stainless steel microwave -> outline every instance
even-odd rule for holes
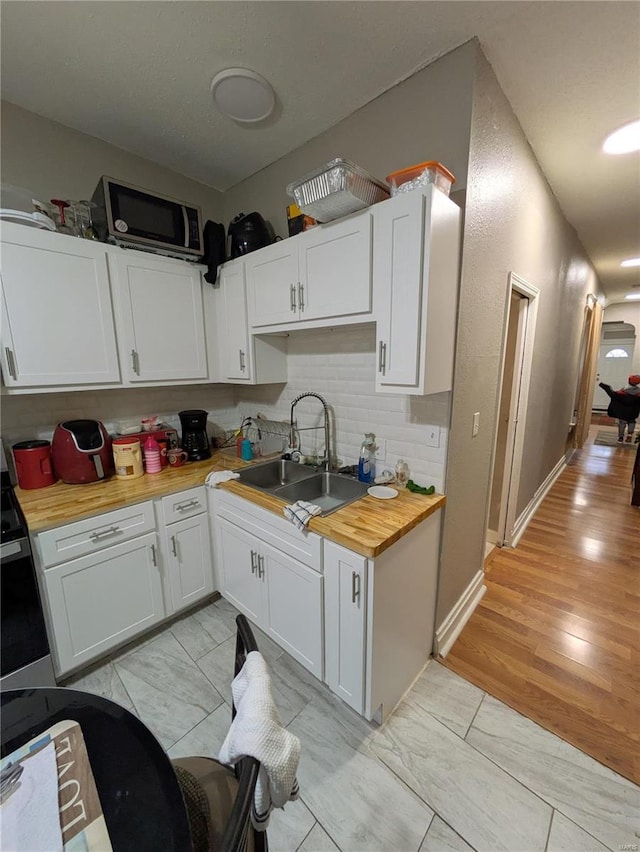
[[[95,208],[92,212],[94,226],[101,240],[129,248],[135,248],[190,260],[198,260],[204,255],[201,212],[198,207],[103,175],[92,197]]]

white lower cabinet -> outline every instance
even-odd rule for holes
[[[201,486],[162,498],[159,525],[163,523],[162,549],[163,565],[167,565],[164,573],[165,585],[165,595],[167,616],[192,605],[213,592],[213,569],[205,487]]]
[[[327,540],[324,546],[325,609],[326,638],[325,643],[325,661],[326,681],[330,689],[361,715],[364,710],[366,643],[367,558]]]
[[[53,625],[54,653],[57,675],[63,675],[152,627],[165,617],[161,579],[157,562],[157,539],[154,531],[144,535],[44,570],[44,585],[49,614]]]
[[[236,514],[235,522],[218,516],[216,523],[218,554],[223,596],[319,679],[323,679],[323,577],[320,572],[264,540],[270,533],[262,534],[254,513],[249,519]]]

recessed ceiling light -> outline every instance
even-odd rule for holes
[[[631,258],[626,260],[621,263],[621,267],[635,267],[640,266],[640,256],[635,258]]]
[[[237,122],[244,123],[254,123],[262,121],[270,116],[275,106],[275,94],[269,82],[259,74],[250,70],[241,68],[231,68],[219,72],[214,78],[211,84],[211,92],[215,104],[223,113]]]
[[[635,293],[631,293],[625,296],[625,300],[640,300],[640,293],[636,294]]]
[[[610,134],[606,139],[603,145],[604,152],[611,154],[622,154],[640,150],[640,119],[627,124]]]

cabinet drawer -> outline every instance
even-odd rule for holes
[[[154,510],[151,501],[137,504],[40,533],[36,538],[43,566],[46,567],[86,555],[107,547],[155,530]]]
[[[206,493],[205,486],[199,486],[194,488],[188,489],[162,498],[162,510],[164,523],[167,524],[207,511]]]

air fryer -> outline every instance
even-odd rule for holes
[[[179,412],[179,416],[182,428],[182,448],[187,452],[189,461],[196,461],[210,458],[211,454],[206,428],[208,413],[204,410],[187,410]]]
[[[230,239],[230,255],[232,259],[246,254],[271,244],[272,240],[269,230],[263,217],[257,211],[249,214],[240,213],[231,222],[228,229],[228,235]]]
[[[95,420],[83,419],[61,422],[55,429],[52,441],[52,457],[55,470],[61,479],[68,484],[81,484],[99,481],[111,475],[114,471],[112,451],[112,442],[103,424]]]

